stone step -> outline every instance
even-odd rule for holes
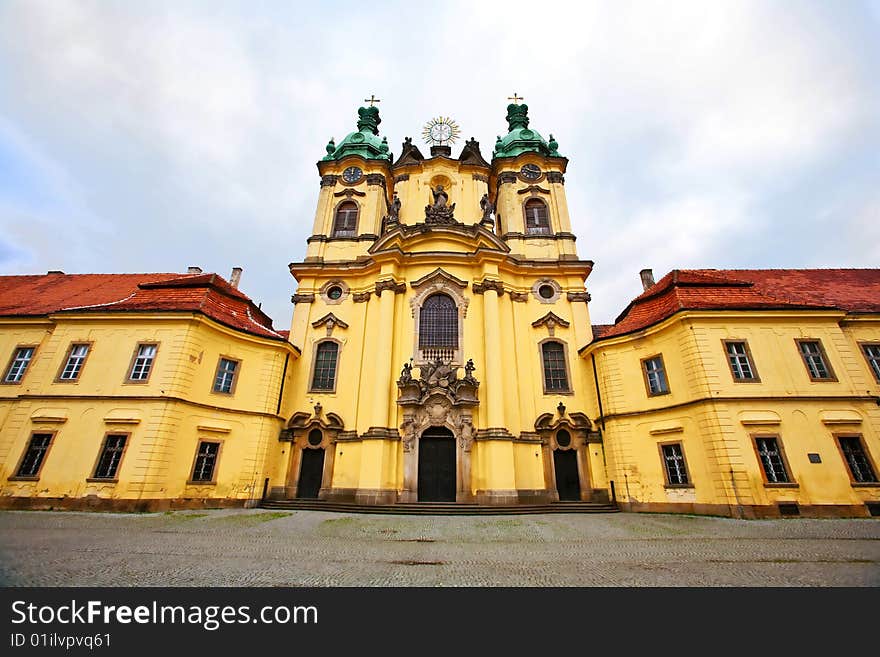
[[[372,514],[441,515],[512,515],[562,513],[614,513],[620,511],[615,504],[579,502],[562,502],[540,505],[521,505],[497,506],[436,502],[414,503],[402,503],[387,505],[365,505],[341,502],[333,502],[311,499],[294,499],[290,500],[263,500],[259,506],[268,509],[313,510],[332,512]]]

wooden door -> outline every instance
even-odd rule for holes
[[[423,502],[456,502],[456,461],[455,440],[451,432],[444,428],[433,428],[426,431],[420,439],[419,446],[418,481],[418,501]]]
[[[324,459],[325,454],[323,448],[317,449],[303,449],[301,453],[301,461],[300,474],[297,489],[297,498],[318,498],[319,491],[321,487],[323,475]]]
[[[576,450],[556,450],[553,452],[554,456],[554,461],[556,481],[556,485],[560,501],[578,501],[581,499],[580,494],[580,482],[579,477]]]

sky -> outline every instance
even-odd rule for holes
[[[496,136],[506,132],[506,100],[516,92],[529,104],[530,128],[555,137],[569,162],[565,188],[579,255],[596,263],[587,283],[592,323],[610,323],[641,290],[638,270],[652,268],[657,279],[674,268],[880,267],[880,1],[525,2],[294,2],[0,0],[0,274],[186,271],[190,265],[228,277],[233,266],[244,268],[240,287],[272,317],[276,328],[289,329],[295,283],[286,265],[303,259],[319,190],[318,162],[331,135],[338,140],[356,128],[357,110],[372,93],[380,98],[381,128],[396,159],[406,135],[420,143],[422,126],[434,116],[452,116],[463,130],[453,155],[473,136],[489,158]]]

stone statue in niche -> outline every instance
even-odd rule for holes
[[[474,429],[471,418],[470,417],[462,416],[458,427],[459,433],[459,445],[465,452],[469,452],[473,443]]]
[[[494,219],[491,217],[495,210],[494,206],[489,199],[488,193],[485,193],[480,200],[480,205],[482,212],[482,217],[479,223],[494,227]]]
[[[451,224],[456,223],[453,215],[456,203],[448,204],[448,195],[441,184],[432,190],[433,204],[425,207],[426,221],[427,224]]]
[[[395,224],[399,223],[399,214],[402,204],[399,197],[395,191],[393,198],[393,200],[389,207],[389,214],[387,218],[387,224]]]
[[[402,438],[401,438],[404,450],[406,452],[411,452],[416,438],[415,432],[416,424],[414,418],[409,415],[404,416],[404,421],[401,427],[402,431]]]

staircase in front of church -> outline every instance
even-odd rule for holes
[[[550,504],[495,506],[471,504],[436,502],[402,503],[383,505],[364,505],[352,503],[332,502],[315,499],[291,499],[287,500],[263,500],[259,506],[266,509],[309,510],[348,513],[412,515],[511,515],[565,513],[619,513],[618,505],[609,503],[573,502],[561,502]]]

